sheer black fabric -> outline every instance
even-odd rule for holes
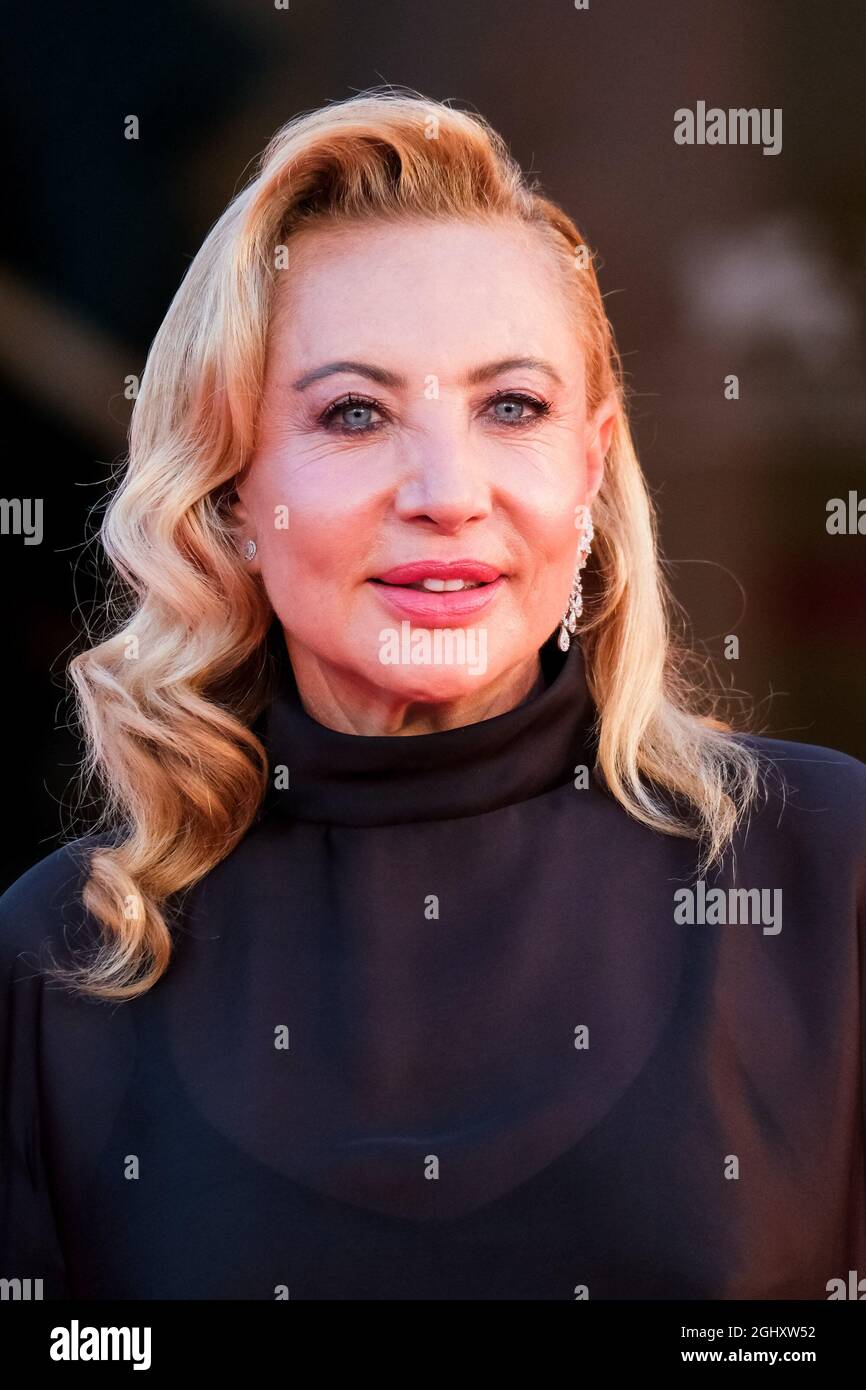
[[[87,942],[93,929],[79,901],[90,846],[85,840],[46,857],[0,899],[3,1210],[0,1278],[43,1278],[45,1297],[303,1299],[828,1298],[827,1281],[866,1271],[863,1133],[862,931],[866,896],[866,765],[838,751],[762,738],[746,739],[787,778],[785,798],[771,775],[765,797],[703,889],[696,883],[696,842],[655,832],[628,815],[590,776],[597,734],[579,646],[563,657],[552,643],[543,649],[546,688],[512,712],[462,728],[419,737],[367,738],[326,730],[303,711],[287,659],[261,727],[277,777],[261,816],[239,847],[185,898],[169,973],[145,997],[119,1006],[80,1001],[47,984],[39,966]],[[757,920],[683,922],[676,891],[690,887],[698,905],[713,888],[765,890]]]

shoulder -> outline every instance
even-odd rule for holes
[[[765,770],[782,774],[776,781],[778,786],[783,779],[789,791],[801,795],[820,797],[828,808],[866,812],[866,764],[854,756],[837,749],[819,745],[789,741],[755,734],[735,734],[734,739],[757,754]]]
[[[33,965],[39,952],[68,939],[70,932],[79,928],[87,916],[81,897],[88,875],[93,850],[108,842],[105,836],[86,836],[64,845],[39,861],[17,879],[0,897],[0,965],[4,974],[25,957]]]
[[[846,853],[859,861],[866,877],[866,763],[854,756],[834,748],[751,734],[734,734],[734,739],[758,756],[761,791],[761,818],[777,834],[799,842],[807,854],[831,849],[838,863]]]

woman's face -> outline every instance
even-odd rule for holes
[[[612,400],[587,419],[583,360],[565,309],[561,274],[537,232],[507,222],[493,226],[457,221],[310,230],[293,239],[271,326],[265,384],[256,447],[239,486],[239,515],[258,548],[253,563],[283,629],[300,690],[324,692],[342,709],[383,707],[399,723],[401,710],[448,705],[453,713],[492,705],[496,692],[537,667],[537,650],[558,624],[566,608],[580,538],[575,510],[596,496],[613,419]]]

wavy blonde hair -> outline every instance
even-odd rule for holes
[[[301,228],[360,219],[515,219],[536,229],[562,262],[563,288],[585,356],[588,412],[613,391],[619,406],[602,486],[593,507],[595,541],[584,579],[585,613],[579,635],[598,718],[597,778],[630,815],[661,832],[700,839],[704,866],[717,861],[761,785],[758,755],[731,736],[731,728],[711,712],[698,713],[699,687],[684,674],[693,655],[672,632],[674,601],[663,580],[653,507],[634,449],[626,415],[622,369],[599,290],[593,254],[571,219],[526,179],[499,135],[481,118],[403,88],[377,88],[290,120],[269,142],[250,181],[215,223],[186,274],[150,349],[132,418],[126,472],[107,509],[100,533],[114,576],[103,639],[74,657],[69,667],[86,747],[84,789],[96,785],[103,810],[84,888],[84,904],[102,930],[95,954],[59,972],[67,986],[90,996],[121,1000],[145,993],[168,968],[172,947],[171,917],[183,894],[236,847],[257,816],[268,786],[268,755],[251,727],[269,699],[268,631],[274,618],[262,588],[240,560],[231,506],[236,482],[251,455],[262,386],[269,324],[278,277],[279,252]]]

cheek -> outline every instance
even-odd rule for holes
[[[580,533],[576,524],[576,509],[581,503],[583,492],[580,474],[573,466],[570,471],[524,486],[514,511],[516,523],[534,563],[530,567],[543,582],[549,577],[554,584],[559,582],[558,571],[572,572]]]
[[[370,503],[348,469],[338,473],[313,462],[288,464],[284,461],[261,471],[255,510],[261,536],[260,549],[263,564],[294,572],[302,579],[304,570],[332,571],[342,558],[362,553],[370,525]]]

